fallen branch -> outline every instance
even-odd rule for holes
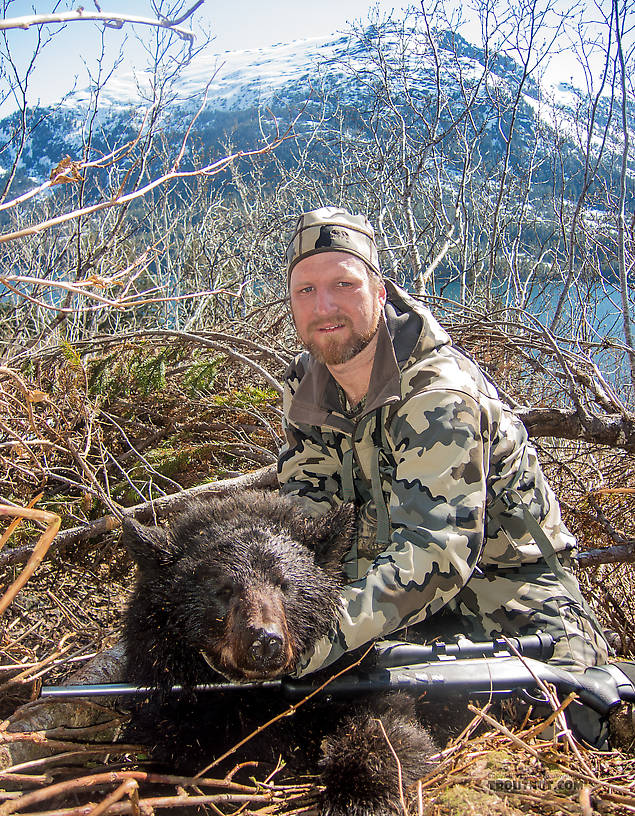
[[[169,513],[181,512],[194,498],[207,498],[213,496],[223,495],[238,490],[271,488],[277,485],[276,464],[274,463],[258,470],[240,476],[196,486],[176,493],[167,495],[151,501],[141,503],[125,510],[126,517],[133,517],[137,520],[142,522],[152,519],[165,517]]]
[[[588,550],[578,553],[576,560],[577,564],[582,567],[592,567],[600,564],[621,563],[635,563],[635,539],[625,544],[616,545],[603,548]]]
[[[98,788],[104,785],[130,780],[141,781],[152,779],[152,774],[136,771],[117,772],[113,771],[56,783],[43,789],[31,792],[11,801],[6,802],[0,806],[0,816],[5,816],[26,809],[52,798],[66,794]],[[196,786],[202,786],[210,782],[215,786],[222,786],[230,788],[238,788],[241,792],[191,797],[186,794],[175,797],[162,797],[146,800],[148,802],[170,802],[168,806],[177,804],[204,803],[231,803],[236,804],[252,802],[270,803],[274,797],[274,793],[258,794],[258,787],[250,788],[230,782],[223,785],[224,780],[206,780],[196,779]],[[70,810],[67,812],[90,813],[94,806],[89,805]],[[130,808],[125,806],[121,809],[110,808],[108,813],[119,812],[128,812]],[[250,793],[242,793],[246,788]]]
[[[583,422],[576,409],[536,408],[534,409],[520,409],[515,412],[525,425],[530,436],[535,437],[552,437],[568,439],[577,439],[614,448],[618,448],[635,453],[635,415],[608,415],[603,417],[587,416]]]
[[[121,732],[122,722],[126,719],[120,712],[89,700],[74,700],[70,703],[56,701],[58,705],[50,705],[51,701],[38,699],[24,704],[0,725],[0,770],[5,773],[12,771],[21,772],[68,764],[65,756],[71,754],[78,758],[104,756],[114,752],[140,751],[139,746],[124,745],[118,742]]]
[[[204,498],[221,495],[237,490],[248,489],[265,489],[277,486],[276,465],[272,464],[258,470],[232,478],[200,485],[150,501],[133,506],[124,510],[126,517],[134,518],[141,522],[164,517],[168,514],[182,510],[194,498]],[[59,532],[55,540],[53,549],[58,550],[78,543],[92,540],[119,527],[122,519],[112,515],[107,515],[99,519],[80,527],[76,527]],[[23,552],[15,554],[7,553],[5,558],[0,553],[0,567],[26,557],[27,553]],[[0,508],[9,507],[0,504]]]

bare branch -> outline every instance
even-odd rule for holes
[[[576,409],[535,408],[517,410],[516,413],[526,426],[529,434],[534,437],[553,437],[565,439],[577,439],[624,450],[635,453],[635,414],[628,417],[619,415],[599,417],[586,416],[582,421]]]
[[[239,150],[202,167],[187,171],[178,170],[178,160],[173,166],[171,170],[153,179],[149,183],[126,194],[121,192],[109,199],[82,208],[67,212],[33,225],[21,229],[0,234],[0,244],[40,233],[58,225],[92,214],[115,207],[121,207],[145,196],[153,190],[170,182],[203,176],[208,178],[219,174],[235,161],[240,158],[251,158],[264,155],[275,149],[291,135],[293,123],[284,134],[276,136],[273,141],[260,148],[245,151]],[[180,146],[179,159],[183,153],[183,145]],[[79,168],[84,166],[81,162]]]
[[[32,552],[24,569],[16,579],[6,590],[0,600],[0,617],[4,614],[19,592],[33,574],[47,553],[61,525],[61,519],[59,515],[46,511],[0,504],[0,516],[16,516],[20,519],[25,518],[43,522],[48,525],[46,529],[41,535]],[[11,525],[0,541],[0,549],[16,526]]]
[[[96,11],[89,11],[81,8],[74,11],[51,14],[38,14],[6,19],[0,19],[0,30],[21,29],[25,30],[33,26],[39,26],[58,23],[60,24],[83,21],[91,21],[102,22],[109,27],[120,28],[127,23],[158,27],[168,29],[172,31],[184,40],[193,41],[195,36],[192,30],[180,27],[180,23],[186,19],[202,4],[203,0],[199,0],[185,14],[180,16],[175,22],[165,18],[150,18],[127,14],[107,13]]]

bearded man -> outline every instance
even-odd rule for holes
[[[358,509],[357,542],[342,564],[349,581],[343,589],[339,623],[297,667],[297,675],[316,671],[370,641],[406,629],[426,638],[463,634],[473,640],[547,632],[556,639],[552,663],[573,671],[607,662],[607,644],[569,566],[576,540],[564,526],[556,497],[546,481],[524,427],[474,362],[457,349],[428,309],[381,275],[373,229],[366,218],[336,207],[324,207],[300,215],[287,250],[290,305],[297,332],[307,351],[296,358],[286,375],[284,401],[285,445],[279,457],[279,487],[314,515],[342,502],[354,501]]]

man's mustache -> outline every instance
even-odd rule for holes
[[[335,315],[326,319],[314,320],[308,326],[308,331],[312,331],[322,329],[328,326],[342,325],[349,328],[353,325],[351,319],[345,315]]]

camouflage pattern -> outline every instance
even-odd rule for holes
[[[350,213],[340,208],[329,206],[306,212],[299,216],[293,234],[286,251],[288,280],[295,265],[304,258],[323,252],[334,251],[343,251],[358,257],[380,277],[378,254],[373,227],[365,216]]]
[[[350,582],[343,590],[339,626],[301,661],[297,674],[312,672],[367,642],[431,619],[442,610],[457,612],[467,635],[488,637],[495,633],[524,634],[542,629],[551,632],[558,640],[554,662],[573,668],[605,662],[608,650],[591,611],[583,606],[548,568],[523,516],[528,509],[541,527],[554,550],[566,558],[576,542],[562,522],[558,503],[540,468],[534,448],[528,442],[526,430],[472,361],[456,349],[430,312],[388,280],[388,299],[380,326],[374,365],[364,410],[353,419],[342,406],[337,387],[327,368],[304,352],[287,371],[284,399],[286,443],[278,459],[281,492],[292,495],[310,514],[322,514],[332,505],[353,499],[360,509],[357,542],[343,564]]]
[[[569,595],[556,576],[546,569],[542,561],[508,569],[497,567],[477,569],[466,586],[448,604],[443,613],[404,632],[408,640],[454,639],[459,633],[473,641],[489,640],[498,635],[515,636],[547,631],[556,639],[554,653],[549,662],[566,669],[579,669],[606,662],[608,656],[606,643],[598,628],[595,618],[586,605],[582,606]],[[561,558],[569,565],[569,558],[566,552]]]

